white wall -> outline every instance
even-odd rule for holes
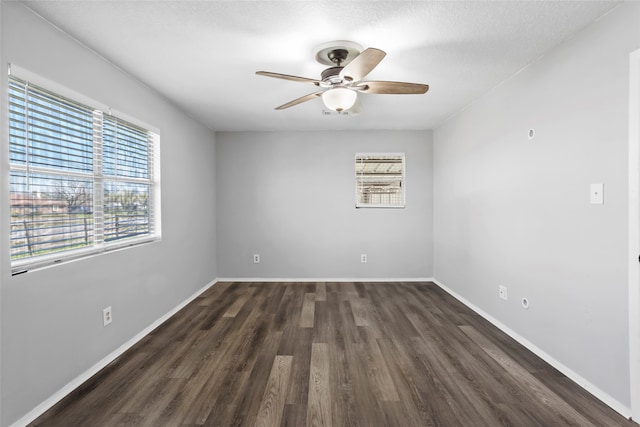
[[[432,276],[432,136],[430,131],[329,132],[261,132],[217,133],[216,168],[219,278],[424,278]],[[406,152],[406,209],[355,209],[355,152]],[[252,254],[261,254],[261,264],[252,264]],[[368,264],[360,263],[360,254],[368,254]]]
[[[6,100],[6,64],[12,62],[159,128],[161,133],[162,171],[162,241],[13,277],[10,276],[8,237],[9,208],[6,191],[2,192],[0,220],[1,281],[2,371],[2,427],[11,424],[207,284],[216,277],[215,235],[214,136],[210,131],[185,115],[158,95],[69,38],[20,5],[12,2],[2,2],[2,70],[1,74],[2,100]],[[8,155],[6,108],[3,103],[1,152],[2,172],[2,188],[8,188]],[[109,305],[113,308],[113,322],[107,329],[102,326],[102,308]]]
[[[629,53],[640,46],[640,3],[626,3],[483,97],[434,132],[434,276],[439,282],[541,350],[609,404],[628,413],[629,403],[628,291],[627,286],[627,158]],[[604,183],[604,205],[589,204],[590,183]],[[498,285],[508,286],[508,301],[498,300]],[[522,297],[530,299],[530,310],[524,310],[520,304]],[[528,129],[535,128],[536,138],[528,140]]]

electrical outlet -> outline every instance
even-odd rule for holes
[[[260,263],[260,255],[258,254],[254,254],[253,257],[253,263]]]
[[[109,325],[112,321],[112,310],[111,306],[110,306],[103,309],[103,326],[105,326]]]
[[[367,254],[361,254],[361,263],[367,263],[368,261],[368,259]]]
[[[506,300],[508,299],[507,294],[507,288],[508,287],[500,285],[502,286],[499,286],[499,293],[498,295],[500,299]]]
[[[595,183],[590,185],[590,203],[593,204],[598,204],[602,205],[604,203],[603,194],[603,183]]]

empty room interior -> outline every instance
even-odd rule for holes
[[[638,425],[640,414],[640,2],[623,1],[1,1],[0,6],[1,107],[0,278],[0,426],[360,425],[364,426],[467,425]]]

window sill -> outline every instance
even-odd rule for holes
[[[63,254],[55,254],[47,256],[38,257],[38,259],[22,260],[18,260],[12,265],[11,272],[12,276],[38,271],[65,264],[117,251],[161,241],[160,236],[155,236],[126,241],[97,248],[88,249],[84,249],[76,251],[70,251]]]

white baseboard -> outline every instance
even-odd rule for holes
[[[436,279],[431,279],[435,284],[469,308],[478,314],[515,340],[562,373],[598,399],[626,418],[631,418],[631,409],[606,393],[596,386],[550,355],[508,327],[443,284]]]
[[[334,278],[336,277],[328,278],[250,278],[244,277],[242,278],[217,278],[215,282],[262,282],[266,283],[279,282],[291,283],[322,282],[427,282],[434,281],[433,277],[427,278],[350,278]]]
[[[156,328],[166,321],[217,282],[215,279],[186,299],[184,300],[170,311],[158,319],[125,343],[92,366],[92,367],[75,378],[47,399],[11,425],[11,427],[25,427],[49,409],[106,366],[141,340]]]

